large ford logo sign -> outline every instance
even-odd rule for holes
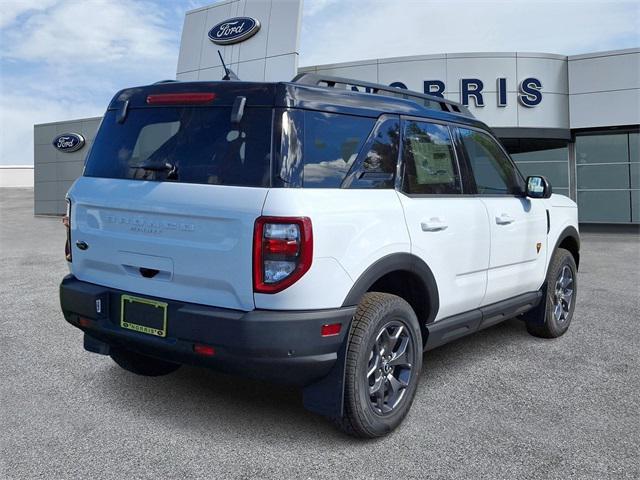
[[[79,134],[75,133],[66,133],[56,137],[53,141],[53,146],[58,150],[67,153],[74,152],[82,148],[85,144],[85,140],[83,136]]]
[[[241,42],[255,35],[260,30],[260,23],[257,19],[249,17],[235,17],[224,21],[217,24],[208,32],[208,36],[211,41],[217,44],[225,45],[237,43]]]

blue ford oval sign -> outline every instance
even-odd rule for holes
[[[79,134],[75,133],[66,133],[56,137],[53,141],[53,146],[60,151],[67,153],[74,152],[82,148],[85,144],[85,140],[83,136]]]
[[[255,35],[260,30],[260,23],[257,19],[250,17],[235,17],[224,21],[217,24],[208,32],[208,36],[211,41],[217,44],[225,45],[237,43],[241,42]]]

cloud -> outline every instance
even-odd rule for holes
[[[151,83],[161,79],[174,78],[185,4],[161,0],[155,2],[148,0],[134,2],[127,0],[21,0],[2,3],[0,45],[0,164],[28,164],[33,162],[33,124],[102,115],[112,95],[118,90],[128,86]]]
[[[2,3],[2,8],[0,11],[0,29],[5,27],[16,21],[18,17],[24,14],[35,11],[41,11],[56,3],[57,0],[4,0]]]
[[[209,4],[211,0],[0,0],[0,164],[33,163],[33,124],[102,114],[112,95],[121,88],[175,77],[180,35],[186,10]],[[543,51],[570,54],[635,46],[639,45],[640,4],[636,1],[588,1],[576,2],[514,1],[338,0],[307,0],[304,5],[300,65],[309,65],[394,56],[467,51]]]
[[[86,100],[82,102],[70,101],[61,101],[55,98],[35,97],[14,92],[0,95],[0,164],[33,164],[33,123],[45,123],[69,119],[93,117],[101,115],[106,105]]]
[[[5,46],[0,55],[5,58],[31,62],[43,62],[50,65],[62,63],[73,65],[69,60],[83,64],[100,64],[120,62],[135,63],[130,61],[141,59],[145,62],[171,59],[171,63],[175,63],[176,59],[169,56],[175,53],[177,33],[168,27],[163,11],[151,2],[130,2],[122,0],[93,0],[84,2],[58,2],[51,8],[37,11],[22,22],[3,32],[3,42]]]
[[[308,0],[303,3],[303,15],[307,18],[314,16],[320,13],[330,7],[338,4],[341,0]]]
[[[633,1],[537,1],[533,0],[491,1],[450,0],[446,1],[386,0],[355,1],[346,0],[338,4],[329,4],[313,15],[305,8],[300,63],[304,66],[367,59],[438,53],[490,51],[536,51],[565,54],[574,54],[601,50],[636,47],[640,44],[640,3]]]

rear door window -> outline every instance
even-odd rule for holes
[[[304,155],[303,183],[304,187],[329,188],[339,188],[351,167],[375,123],[375,119],[338,114],[308,111],[304,118],[304,139],[303,143]]]
[[[188,183],[266,187],[270,186],[271,135],[272,112],[270,108],[247,108],[240,123],[231,123],[231,107],[206,108],[202,107],[163,107],[131,109],[124,123],[116,122],[116,111],[107,111],[86,163],[84,176],[155,181],[170,181]]]
[[[445,125],[410,120],[404,122],[403,135],[403,154],[404,166],[403,191],[410,194],[461,194],[462,190],[459,171],[449,128]]]

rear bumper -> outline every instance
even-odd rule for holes
[[[67,321],[85,332],[85,347],[90,351],[108,353],[109,348],[125,348],[155,357],[179,363],[207,366],[224,371],[272,381],[301,385],[307,385],[327,375],[336,361],[338,352],[348,331],[355,307],[326,310],[302,311],[277,311],[257,310],[246,312],[193,304],[139,295],[138,296],[168,302],[167,338],[161,338],[120,328],[120,295],[135,294],[84,282],[69,274],[60,284],[60,297],[62,310]],[[339,336],[320,337],[321,325],[341,322],[342,326]],[[215,347],[215,355],[208,358],[194,354],[194,342]]]

